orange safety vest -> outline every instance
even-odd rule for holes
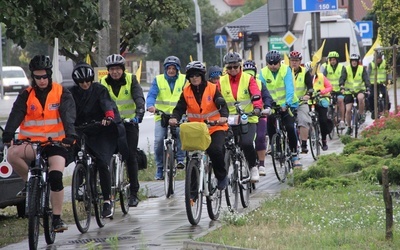
[[[20,139],[25,139],[29,138],[33,141],[47,141],[49,136],[54,140],[62,140],[65,136],[65,131],[59,112],[59,110],[63,88],[60,84],[53,82],[52,84],[52,88],[49,92],[43,109],[41,104],[37,98],[34,90],[29,86],[27,90],[29,94],[26,104],[27,108],[25,117],[20,126],[20,131],[18,137]]]
[[[214,98],[217,86],[207,81],[207,85],[204,91],[201,102],[201,107],[197,102],[194,94],[191,87],[189,85],[185,86],[183,92],[187,105],[187,117],[189,121],[203,122],[205,120],[211,121],[215,121],[219,120],[220,116],[219,110],[217,108],[214,102]],[[209,127],[209,133],[210,135],[216,131],[220,130],[227,131],[229,126],[226,123],[222,125],[212,126]]]

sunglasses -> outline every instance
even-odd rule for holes
[[[196,73],[194,74],[189,75],[189,78],[198,77],[202,76],[200,75],[202,74]]]
[[[45,75],[39,75],[41,76],[37,75],[33,75],[34,78],[38,80],[43,79],[48,79],[49,77],[47,74]]]
[[[78,82],[79,84],[83,84],[85,82],[92,82],[92,79],[91,78],[87,78],[85,79],[79,79]]]
[[[276,65],[280,63],[281,62],[270,62],[267,64],[272,65]]]
[[[227,66],[226,69],[229,70],[233,69],[237,69],[241,66],[237,65],[235,66]]]

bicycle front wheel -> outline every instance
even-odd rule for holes
[[[249,206],[250,200],[251,184],[250,179],[250,170],[246,159],[245,158],[243,151],[241,151],[239,156],[241,160],[240,161],[238,166],[239,166],[240,171],[238,171],[239,181],[239,187],[241,203],[243,208],[245,208]]]
[[[163,156],[164,162],[164,186],[165,194],[167,198],[174,194],[174,168],[175,170],[174,161],[174,154],[173,149],[171,144],[169,144],[164,152],[164,158]]]
[[[111,160],[109,170],[110,170],[111,180],[111,198],[110,196],[111,202],[111,207],[112,215],[108,218],[112,219],[114,214],[116,201],[117,201],[118,189],[119,188],[118,186],[119,184],[117,179],[118,175],[117,157],[118,156],[114,155]]]
[[[200,221],[202,209],[202,203],[203,195],[200,189],[200,181],[201,183],[200,176],[199,165],[200,163],[198,159],[191,159],[188,165],[187,164],[185,183],[185,202],[187,217],[189,221],[192,225],[197,225]]]
[[[219,216],[220,212],[222,197],[222,191],[217,189],[218,180],[217,179],[214,174],[211,164],[205,167],[207,168],[208,166],[209,170],[207,174],[208,176],[208,190],[209,194],[206,198],[207,209],[209,217],[212,220],[217,220]]]
[[[45,239],[47,244],[53,244],[55,240],[56,236],[56,232],[54,231],[53,224],[53,217],[52,208],[50,200],[50,185],[46,183],[45,188],[45,199],[44,204],[43,223]]]
[[[120,186],[119,191],[120,204],[123,214],[127,214],[129,211],[129,205],[128,200],[130,196],[130,184],[127,172],[127,168],[126,163],[124,160],[122,163],[121,161],[121,170],[120,168],[121,173],[122,173]]]
[[[238,166],[236,166],[235,161],[231,158],[234,156],[232,151],[228,150],[226,150],[225,157],[225,165],[227,169],[229,181],[229,184],[225,190],[226,203],[227,203],[228,208],[231,212],[238,211],[239,195],[238,174]]]
[[[285,182],[287,174],[286,165],[285,160],[286,162],[285,152],[283,149],[285,146],[282,136],[279,134],[275,134],[272,136],[271,143],[271,153],[272,161],[275,173],[277,178],[281,183]]]
[[[359,115],[358,111],[355,111],[354,120],[354,137],[357,138],[359,129],[360,113]]]
[[[309,141],[311,152],[312,155],[314,160],[317,160],[320,153],[320,149],[319,134],[318,127],[314,125],[314,121],[313,123],[310,127],[309,132]]]
[[[41,210],[40,202],[41,194],[40,185],[40,181],[39,177],[31,177],[28,184],[28,206],[29,210],[28,219],[28,227],[29,249],[37,249],[39,236],[40,214],[40,208]]]
[[[92,193],[92,199],[94,207],[95,213],[96,222],[100,228],[104,227],[105,223],[105,221],[102,216],[103,208],[104,198],[102,194],[100,183],[99,173],[97,169],[93,169],[94,172],[92,180],[92,189],[91,187]]]
[[[82,163],[78,163],[75,167],[72,179],[71,192],[72,206],[75,223],[78,229],[82,233],[86,233],[89,229],[91,217],[91,208],[92,200],[90,192],[90,186],[87,179],[88,174],[87,169]]]

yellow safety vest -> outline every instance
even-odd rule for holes
[[[382,60],[381,64],[378,66],[378,70],[375,63],[376,62],[371,62],[371,71],[370,76],[371,84],[375,84],[375,78],[376,70],[378,71],[377,78],[378,85],[379,84],[385,83],[387,78],[386,69],[386,60]]]
[[[293,69],[293,77],[295,85],[295,90],[296,96],[300,97],[304,96],[307,90],[307,88],[305,82],[305,76],[306,72],[304,67],[299,67],[301,68],[301,72],[298,73],[296,78],[295,73]]]
[[[347,77],[345,85],[345,88],[347,88],[355,92],[359,92],[360,91],[365,90],[365,86],[363,84],[362,74],[363,72],[363,66],[359,65],[357,66],[357,70],[355,76],[353,76],[353,71],[352,73],[351,65],[347,65],[349,66],[346,66]],[[345,91],[345,94],[351,94],[351,92],[349,91]]]
[[[229,79],[229,75],[227,74],[221,77],[220,79],[221,93],[225,100],[226,100],[229,111],[229,114],[238,114],[234,105],[237,101],[241,103],[241,105],[244,110],[244,112],[249,113],[253,111],[253,106],[251,102],[251,96],[249,90],[249,83],[251,75],[246,73],[242,73],[239,82],[237,93],[237,99],[234,98],[232,90]],[[259,118],[255,116],[251,116],[247,119],[249,123],[257,123]]]
[[[345,67],[341,64],[338,64],[336,68],[336,71],[334,71],[332,66],[329,63],[326,68],[327,72],[327,78],[330,82],[332,86],[332,90],[336,92],[340,91],[339,82],[339,81],[343,67]]]
[[[134,118],[135,116],[136,105],[132,97],[131,91],[132,79],[132,74],[126,72],[125,75],[126,84],[121,86],[121,87],[117,96],[113,93],[112,86],[108,84],[106,80],[107,76],[101,78],[100,83],[107,88],[112,99],[115,101],[119,111],[121,118]]]

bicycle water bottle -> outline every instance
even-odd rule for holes
[[[248,133],[248,116],[246,114],[242,114],[244,115],[241,115],[241,132],[244,134]]]

